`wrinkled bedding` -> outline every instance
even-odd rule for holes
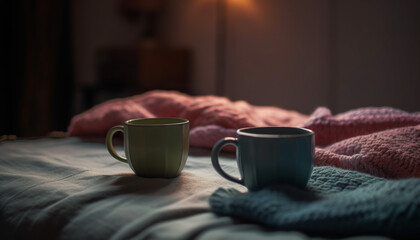
[[[84,142],[76,138],[13,141],[0,142],[0,239],[246,239],[313,239],[305,234],[294,231],[279,231],[226,216],[218,216],[210,211],[208,197],[219,187],[234,188],[240,191],[246,191],[243,187],[223,179],[213,170],[209,156],[200,149],[192,149],[184,170],[178,178],[170,179],[153,179],[141,178],[134,175],[128,165],[115,160],[107,152],[104,144]],[[221,158],[222,166],[229,174],[237,174],[236,161],[228,156]],[[372,237],[362,239],[388,239],[383,237]],[[122,151],[121,147],[116,151]]]
[[[354,137],[340,141],[323,148],[316,148],[315,159],[316,166],[333,166],[345,169],[354,170],[376,176],[395,179],[414,177],[420,177],[420,125],[414,126],[391,129],[369,134]]]
[[[261,192],[247,193],[246,188],[221,178],[212,168],[209,152],[214,143],[221,138],[235,135],[238,128],[257,126],[296,126],[309,128],[315,132],[316,144],[314,174],[309,183],[328,182],[332,174],[341,180],[331,182],[338,188],[356,183],[364,187],[371,181],[364,181],[365,177],[382,181],[408,181],[411,188],[420,176],[420,112],[410,113],[387,107],[372,107],[357,109],[334,115],[325,107],[318,108],[310,116],[276,107],[254,106],[244,101],[233,102],[225,98],[210,96],[190,96],[176,92],[153,91],[144,94],[122,99],[115,99],[96,106],[74,117],[68,128],[68,138],[60,139],[22,140],[0,142],[0,239],[44,239],[49,238],[72,239],[293,239],[307,239],[326,236],[340,230],[335,228],[328,231],[311,231],[310,227],[320,223],[315,219],[310,225],[297,221],[285,228],[278,219],[292,220],[305,210],[323,210],[318,205],[326,204],[326,210],[333,202],[338,210],[340,198],[313,184],[307,190],[323,195],[304,204],[307,208],[295,200],[312,193],[288,188],[265,189]],[[180,177],[172,179],[148,179],[135,176],[128,165],[117,161],[109,155],[104,144],[82,141],[91,138],[103,138],[110,127],[120,124],[129,119],[145,117],[182,117],[190,120],[190,139],[191,151],[185,168]],[[374,183],[372,189],[353,187],[356,193],[348,192],[342,199],[359,197],[357,191],[374,196],[365,201],[374,202],[383,197],[374,198],[381,192]],[[401,191],[401,199],[406,201],[402,213],[417,220],[418,214],[418,204],[410,208],[410,192]],[[231,151],[222,158],[222,167],[229,173],[238,175],[237,164]],[[384,239],[384,231],[357,231],[356,236],[373,235],[372,239]],[[378,208],[366,208],[362,199],[355,206],[376,216],[383,217]],[[258,202],[266,197],[268,208]],[[396,231],[387,236],[403,236]],[[283,209],[290,217],[284,216],[278,209]],[[340,237],[355,236],[348,232]],[[327,203],[315,201],[325,199]],[[263,211],[261,215],[253,210]],[[397,226],[391,223],[388,227]]]
[[[191,96],[173,91],[151,91],[146,93],[126,98],[116,99],[111,100],[98,105],[76,116],[72,119],[68,129],[69,136],[75,136],[84,138],[99,137],[104,137],[109,129],[114,126],[121,124],[128,119],[141,118],[164,117],[175,117],[188,119],[190,122],[190,146],[210,148],[221,138],[235,135],[236,129],[245,127],[260,126],[272,126],[276,125],[289,126],[299,126],[309,117],[298,112],[270,106],[254,106],[244,101],[232,101],[224,97],[212,96]]]
[[[195,147],[212,148],[216,141],[224,137],[235,137],[237,129],[245,127],[266,126],[280,126],[303,127],[313,130],[315,134],[316,151],[315,156],[315,165],[319,166],[330,165],[345,169],[358,171],[381,177],[394,178],[420,177],[420,129],[415,125],[420,125],[420,112],[410,113],[398,109],[387,107],[368,107],[357,109],[334,115],[326,107],[319,107],[309,116],[296,112],[272,106],[255,106],[243,101],[233,102],[226,98],[214,96],[191,96],[177,92],[169,91],[152,91],[143,94],[121,99],[114,99],[94,107],[74,117],[71,122],[68,131],[69,136],[87,137],[104,136],[111,127],[132,118],[155,117],[178,117],[190,120],[190,145]],[[225,150],[234,151],[234,147],[228,146]]]
[[[311,129],[316,132],[316,144],[319,146],[326,146],[342,140],[357,136],[365,135],[385,130],[407,126],[414,126],[420,124],[420,112],[409,113],[395,108],[387,107],[367,107],[350,110],[346,112],[333,115],[329,109],[324,107],[318,107],[311,115],[302,126],[303,127]]]

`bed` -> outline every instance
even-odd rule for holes
[[[0,142],[0,239],[314,239],[335,238],[358,239],[417,239],[420,235],[420,180],[420,113],[410,113],[390,108],[364,108],[334,116],[325,108],[319,108],[310,116],[274,107],[257,107],[244,102],[231,102],[227,99],[210,96],[202,97],[193,97],[174,92],[159,92],[155,91],[131,98],[112,100],[74,117],[65,138],[46,138],[27,140],[9,140]],[[288,186],[275,186],[255,192],[249,192],[242,186],[225,180],[214,171],[209,157],[212,144],[222,136],[234,135],[234,129],[246,126],[270,125],[303,126],[313,129],[317,135],[316,165],[307,189],[301,190]],[[186,166],[179,177],[170,179],[155,179],[136,177],[129,166],[112,158],[107,151],[102,138],[108,128],[128,118],[162,116],[182,117],[191,119],[191,147]],[[221,158],[222,167],[230,174],[239,175],[233,149],[226,149]],[[117,151],[122,152],[122,146],[118,146]]]

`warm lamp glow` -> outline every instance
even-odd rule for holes
[[[257,0],[224,0],[226,5],[229,9],[229,11],[236,11],[236,10],[248,13],[250,15],[257,17],[259,16],[259,10],[257,4]],[[203,0],[201,1],[195,1],[196,5],[200,5],[199,3],[213,4],[219,0]]]
[[[235,6],[245,8],[250,8],[254,6],[255,6],[254,0],[226,0],[227,3],[233,5],[231,6]]]
[[[221,95],[225,95],[226,61],[226,47],[228,27],[230,21],[237,21],[241,18],[254,24],[263,26],[263,17],[257,5],[257,0],[203,0],[201,1],[195,1],[195,4],[199,2],[203,5],[211,3],[215,7],[216,17],[216,35],[215,39],[216,53],[216,64],[215,71],[216,75],[215,90],[216,94]]]
[[[260,14],[259,13],[258,8],[256,2],[256,0],[226,0],[227,4],[228,4],[229,8],[236,9],[239,11],[242,11],[249,15],[253,16],[254,17],[259,17]]]

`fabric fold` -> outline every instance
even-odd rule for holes
[[[315,132],[316,142],[316,146],[326,146],[342,140],[357,136],[369,134],[385,130],[390,129],[408,126],[412,126],[420,124],[420,112],[409,113],[395,108],[387,107],[367,107],[350,110],[339,114],[333,115],[329,109],[325,107],[318,107],[310,116],[306,122],[302,126],[310,129]]]
[[[420,125],[416,126],[402,127],[354,137],[343,140],[330,145],[324,148],[316,148],[315,161],[315,165],[320,166],[328,165],[350,170],[354,170],[381,177],[398,179],[399,178],[420,177]]]
[[[294,127],[305,127],[311,129],[315,132],[315,142],[317,146],[315,158],[315,165],[319,166],[326,165],[363,172],[382,177],[395,178],[420,177],[420,112],[410,113],[390,107],[370,107],[351,110],[334,116],[328,108],[320,107],[309,116],[296,112],[272,106],[255,106],[243,101],[232,101],[224,97],[210,96],[192,96],[173,91],[152,91],[130,97],[111,100],[98,105],[78,115],[74,116],[68,128],[68,135],[86,138],[104,138],[107,132],[111,127],[121,124],[126,120],[136,118],[167,117],[187,118],[190,122],[190,145],[194,147],[212,148],[219,139],[226,137],[235,137],[237,129],[247,127],[279,126]],[[223,150],[234,151],[233,147],[229,146]]]
[[[420,235],[418,224],[420,216],[420,179],[414,178],[399,180],[390,180],[361,173],[328,166],[323,167],[315,167],[307,189],[302,190],[286,185],[268,187],[256,192],[241,193],[233,189],[219,188],[210,196],[209,201],[212,211],[218,214],[227,215],[262,224],[266,226],[280,230],[301,231],[310,234],[318,234],[326,236],[342,237],[360,235],[380,235],[399,238],[414,238]]]
[[[224,97],[212,96],[193,96],[173,91],[152,91],[126,98],[109,100],[73,117],[67,131],[69,136],[75,136],[85,138],[104,138],[108,130],[112,127],[123,123],[124,121],[135,118],[173,117],[189,119],[190,123],[190,145],[196,147],[212,148],[216,141],[224,137],[230,136],[233,137],[237,129],[246,127],[265,126],[298,126],[303,124],[307,120],[308,116],[298,112],[270,106],[255,106],[250,104],[245,101],[232,101]]]

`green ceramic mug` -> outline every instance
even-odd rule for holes
[[[270,185],[281,184],[290,184],[301,188],[305,187],[311,175],[314,161],[314,132],[308,129],[303,128],[285,127],[251,127],[237,130],[237,138],[228,137],[220,140],[213,147],[211,156],[213,166],[218,173],[223,177],[231,181],[244,185],[251,191],[257,190]],[[224,146],[230,144],[236,146],[237,161],[241,178],[229,175],[220,166],[218,156],[220,151]]]
[[[123,125],[114,126],[108,132],[106,138],[107,149],[111,155],[118,160],[128,164],[137,176],[155,178],[172,178],[178,176],[184,167],[188,156],[189,148],[189,121],[185,119],[171,118],[144,118],[142,119],[134,119],[126,121]],[[112,144],[113,135],[118,131],[122,132],[124,136],[124,143],[125,157],[118,154],[115,150]]]

